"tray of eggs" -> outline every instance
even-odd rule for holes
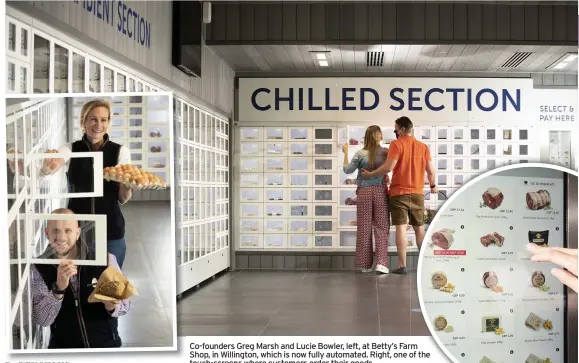
[[[162,190],[167,188],[168,186],[163,180],[154,174],[151,173],[132,165],[119,165],[117,166],[104,168],[104,180],[122,183],[126,186],[136,190]]]

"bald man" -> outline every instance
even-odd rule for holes
[[[118,331],[118,317],[125,315],[130,308],[130,301],[126,300],[102,303],[89,303],[88,298],[94,289],[93,280],[97,280],[107,267],[112,265],[121,272],[116,259],[112,254],[108,254],[108,266],[75,266],[74,260],[82,259],[95,260],[94,251],[89,248],[82,248],[85,244],[80,241],[81,231],[78,220],[48,220],[45,232],[50,245],[42,258],[56,258],[62,261],[59,265],[31,265],[32,319],[35,323],[51,329],[48,349],[109,348],[117,348],[123,346]],[[74,215],[70,209],[56,209],[53,214]],[[26,312],[28,299],[23,299]]]
[[[85,259],[87,257],[84,244],[80,240],[81,233],[80,222],[74,219],[66,220],[48,220],[45,230],[45,234],[49,241],[49,245],[43,255],[38,258],[42,259],[51,258],[71,260]],[[53,211],[52,214],[65,215],[71,215],[75,214],[69,209],[61,208]]]

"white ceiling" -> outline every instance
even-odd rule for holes
[[[547,68],[569,53],[577,53],[578,48],[573,46],[528,46],[506,45],[338,45],[334,46],[314,45],[221,45],[219,46],[209,46],[237,72],[399,72],[481,72],[504,73],[578,73],[577,60],[568,68],[561,70]],[[531,53],[521,64],[514,68],[501,68],[503,64],[517,52],[527,52]],[[368,51],[373,52],[384,52],[384,61],[382,67],[368,67],[366,57]],[[330,67],[320,67],[313,57],[312,51],[326,51],[330,62]]]

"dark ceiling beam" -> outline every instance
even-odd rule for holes
[[[530,45],[576,45],[578,41],[577,3],[552,3],[534,2],[501,4],[477,2],[378,2],[374,1],[338,2],[278,2],[265,3],[253,2],[227,3],[217,2],[212,4],[212,23],[207,25],[206,45],[304,44],[328,45],[353,44],[505,44]]]

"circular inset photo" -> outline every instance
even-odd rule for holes
[[[455,192],[440,208],[428,227],[418,263],[418,292],[420,304],[427,326],[438,345],[453,362],[460,363],[524,362],[528,363],[577,362],[577,351],[568,342],[577,342],[578,206],[578,173],[561,167],[541,164],[517,164],[496,169],[477,177]]]

